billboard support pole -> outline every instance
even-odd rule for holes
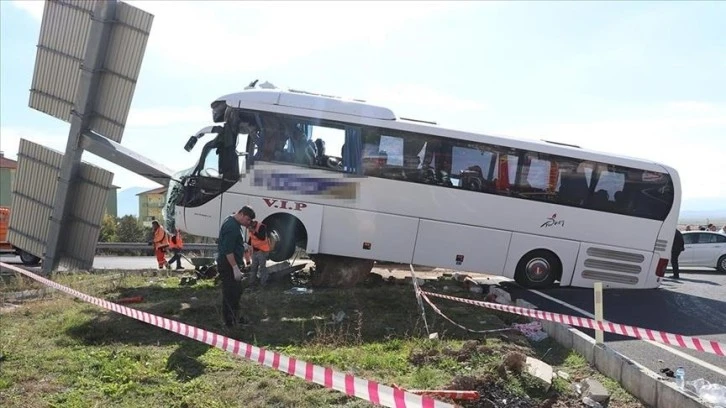
[[[67,218],[69,193],[75,184],[75,177],[80,166],[83,150],[80,145],[82,133],[87,129],[97,94],[100,71],[105,59],[111,29],[115,19],[117,0],[97,1],[93,11],[84,59],[81,68],[80,77],[73,110],[71,114],[69,136],[59,175],[53,210],[49,223],[49,231],[47,239],[47,245],[42,268],[44,274],[48,275],[58,267],[61,258],[60,247],[60,238]],[[85,265],[83,269],[90,269],[93,265]]]

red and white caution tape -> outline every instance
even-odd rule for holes
[[[43,284],[57,289],[89,303],[207,344],[260,364],[282,372],[367,401],[382,406],[398,408],[453,408],[453,405],[424,396],[356,377],[289,357],[183,323],[144,312],[91,296],[59,284],[18,267],[0,262],[1,266],[22,274]]]
[[[669,345],[715,354],[721,356],[726,356],[726,344],[714,341],[665,332],[647,329],[604,321],[599,322],[595,320],[519,307],[455,297],[421,290],[421,294],[459,302],[521,315],[537,319],[608,332],[630,337],[649,340]]]

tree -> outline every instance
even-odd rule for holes
[[[117,242],[118,240],[117,233],[118,219],[112,215],[106,214],[103,218],[99,235],[98,242]]]
[[[145,242],[145,238],[142,229],[139,225],[136,217],[132,215],[126,215],[119,220],[116,234],[119,242]]]

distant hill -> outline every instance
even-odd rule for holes
[[[706,222],[707,219],[711,222],[717,222],[726,219],[726,199],[722,198],[693,198],[682,200],[680,215],[679,219],[683,222]]]
[[[132,215],[138,217],[139,203],[137,194],[150,189],[147,187],[131,187],[119,191],[117,194],[117,210],[119,218],[127,215]]]

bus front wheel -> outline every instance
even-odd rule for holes
[[[533,250],[523,256],[517,266],[515,273],[515,281],[526,288],[545,288],[551,286],[557,278],[561,272],[561,264],[556,255],[549,251],[545,250]]]

